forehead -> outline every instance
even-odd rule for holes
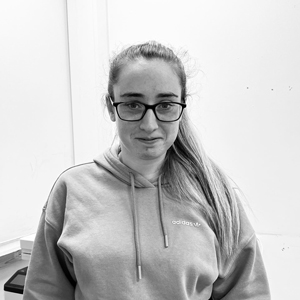
[[[137,92],[145,94],[154,93],[171,92],[176,93],[180,93],[181,89],[179,77],[178,76],[173,65],[166,62],[162,60],[156,59],[147,60],[145,59],[138,59],[140,60],[131,61],[124,65],[121,70],[119,74],[117,83],[114,86],[114,92],[116,96],[121,93],[128,92]]]

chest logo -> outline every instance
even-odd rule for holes
[[[172,223],[174,225],[182,225],[194,227],[198,227],[202,225],[201,224],[197,222],[191,222],[183,220],[173,220]]]

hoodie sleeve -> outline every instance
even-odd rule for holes
[[[234,256],[227,265],[224,275],[221,274],[215,283],[213,289],[213,299],[231,300],[233,299],[246,300],[267,300],[271,299],[267,277],[257,239],[254,233],[249,242]]]
[[[235,189],[236,194],[240,220],[240,232],[238,248],[237,249],[233,256],[225,259],[220,254],[219,259],[219,276],[213,286],[212,300],[220,299],[225,300],[231,300],[235,299],[242,300],[270,300],[271,298],[268,280],[257,237],[251,223],[250,222],[241,200],[243,197],[237,189]]]
[[[69,300],[74,299],[74,291],[76,283],[71,261],[68,258],[57,245],[58,240],[60,236],[60,231],[58,225],[63,222],[64,209],[64,202],[62,197],[64,197],[64,189],[61,187],[54,187],[50,194],[48,201],[48,205],[49,207],[45,206],[42,214],[35,239],[31,258],[26,278],[24,291],[23,300],[36,300],[40,299],[47,300]],[[50,221],[51,217],[56,210],[58,214],[55,214],[56,222]]]

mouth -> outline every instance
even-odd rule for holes
[[[135,138],[138,140],[144,143],[154,143],[160,140],[162,138]]]

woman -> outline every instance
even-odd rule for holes
[[[35,299],[132,299],[146,300],[220,299],[270,299],[268,284],[264,267],[254,231],[249,222],[237,196],[236,190],[223,172],[205,154],[196,141],[190,128],[185,108],[187,95],[185,70],[180,60],[169,48],[154,42],[131,46],[116,56],[111,62],[106,102],[110,118],[116,125],[120,142],[90,163],[68,169],[56,181],[43,212],[38,231],[27,276],[24,296],[24,300]]]

